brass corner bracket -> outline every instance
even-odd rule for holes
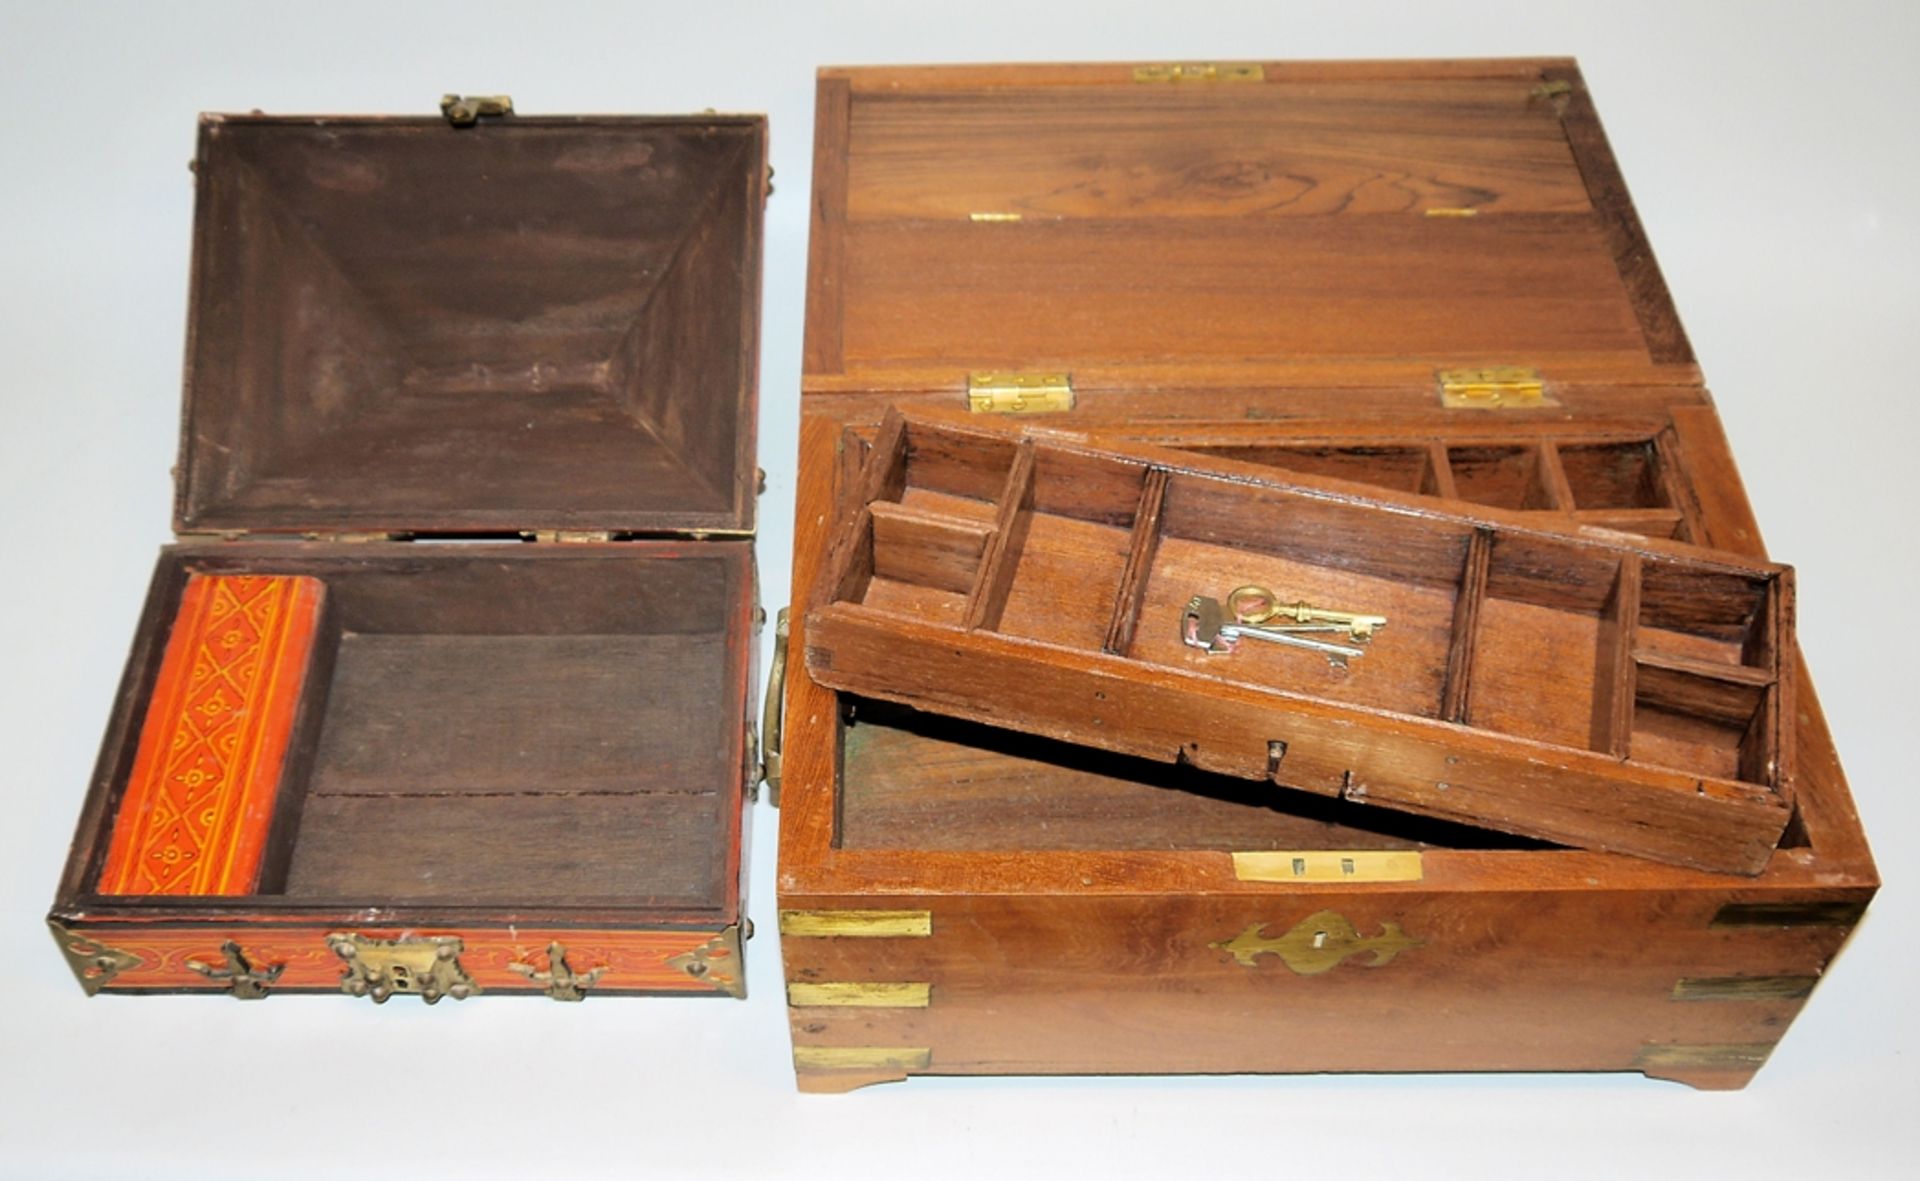
[[[141,966],[144,961],[138,956],[109,946],[91,937],[74,931],[55,920],[48,919],[48,928],[83,990],[90,996],[97,994],[118,974]]]
[[[691,978],[710,984],[718,991],[742,1000],[746,996],[741,946],[741,927],[734,923],[699,947],[666,960],[668,966],[684,972]]]

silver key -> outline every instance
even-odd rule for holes
[[[1363,649],[1313,639],[1297,634],[1295,628],[1277,628],[1230,622],[1220,602],[1208,596],[1194,596],[1187,605],[1181,620],[1181,638],[1186,645],[1214,653],[1232,652],[1241,638],[1250,638],[1316,652],[1326,656],[1334,667],[1346,668],[1349,658],[1365,655]],[[1330,630],[1345,631],[1342,625],[1309,625],[1301,630],[1325,631]]]

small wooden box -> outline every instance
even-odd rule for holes
[[[1790,572],[1768,565],[1732,456],[1577,69],[1566,60],[856,69],[821,73],[795,562],[794,665],[785,687],[779,904],[797,1076],[803,1089],[837,1090],[912,1074],[1526,1070],[1637,1071],[1707,1087],[1741,1087],[1761,1065],[1876,890],[1877,876],[1791,629]],[[1142,651],[1128,607],[1166,665],[1175,626],[1139,540],[1155,476],[1189,469],[1240,494],[1181,493],[1182,544],[1260,535],[1276,578],[1304,553],[1356,593],[1385,570],[1435,559],[1432,658],[1380,667],[1373,697],[1439,738],[1385,800],[1351,790],[1384,775],[1381,721],[1343,716],[1304,745],[1252,745],[1193,703],[1298,724],[1301,714],[1177,672],[1143,675],[1118,659]],[[1482,764],[1472,727],[1492,725],[1568,751],[1614,783],[1643,760],[1730,782],[1744,821],[1605,807],[1558,780],[1553,825],[1493,805],[1541,786],[1516,769],[1479,780],[1462,807],[1446,767]],[[1716,569],[1754,589],[1727,615],[1718,591],[1660,576],[1630,593],[1622,567],[1646,562]],[[1330,532],[1260,516],[1363,499],[1421,528],[1379,530],[1343,513]],[[1508,528],[1555,552],[1591,545],[1624,555],[1606,568],[1495,558]],[[1422,548],[1444,520],[1490,531],[1482,555]],[[1536,628],[1555,582],[1589,586],[1578,608]],[[1168,567],[1223,580],[1227,572],[1183,550]],[[965,413],[1040,413],[1022,430]],[[1474,578],[1494,593],[1462,620]],[[1422,599],[1393,599],[1417,623]]]
[[[750,712],[759,615],[753,554],[759,260],[767,168],[765,120],[756,116],[521,118],[484,103],[449,100],[442,118],[207,117],[201,122],[176,543],[162,551],[50,923],[87,991],[315,992],[460,998],[479,993],[744,995],[742,814],[759,776]]]

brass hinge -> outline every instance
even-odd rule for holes
[[[968,374],[968,406],[972,413],[1020,414],[1064,412],[1073,409],[1075,400],[1070,374],[1062,372],[978,372]]]
[[[1228,63],[1197,62],[1140,65],[1133,69],[1133,81],[1141,83],[1230,82],[1257,82],[1265,80],[1263,65],[1248,63]]]
[[[613,532],[606,530],[534,530],[524,532],[522,536],[537,542],[548,543],[587,543],[608,542],[613,540]]]
[[[408,535],[384,531],[344,531],[332,532],[312,531],[301,534],[307,541],[350,543],[362,543],[409,540]]]
[[[482,118],[502,118],[514,114],[513,99],[508,95],[486,95],[464,96],[453,94],[444,94],[440,101],[440,110],[444,118],[454,127],[469,127],[474,125]]]
[[[1549,404],[1545,394],[1544,380],[1536,369],[1518,366],[1494,366],[1481,368],[1440,370],[1436,372],[1441,404],[1450,408],[1525,408]]]
[[[759,777],[766,784],[771,804],[779,807],[781,786],[785,688],[788,660],[790,625],[789,607],[777,611],[773,656],[767,684],[759,735],[761,758]]]

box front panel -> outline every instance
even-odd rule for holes
[[[834,1090],[913,1073],[1197,1073],[1379,1071],[1637,1071],[1713,1087],[1741,1085],[1761,1065],[1847,933],[1835,920],[1857,913],[1863,894],[1833,891],[1827,909],[1795,903],[1767,915],[1774,925],[1742,925],[1727,893],[1567,891],[1480,894],[1414,888],[1389,892],[1333,888],[1318,892],[1279,888],[1266,897],[787,897],[781,911],[796,1068],[803,1089]],[[840,927],[820,923],[857,905]]]

